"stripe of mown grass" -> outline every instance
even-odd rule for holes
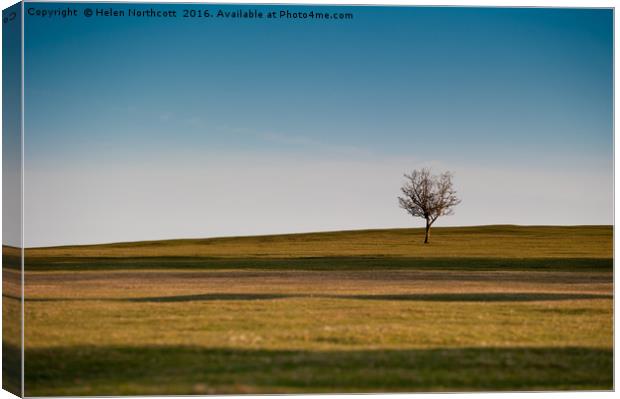
[[[26,271],[97,270],[183,269],[208,270],[212,269],[313,270],[365,270],[416,269],[489,271],[502,270],[537,270],[560,271],[611,271],[613,267],[613,259],[609,258],[518,258],[514,259],[500,258],[419,258],[397,257],[315,257],[293,258],[228,258],[206,257],[139,257],[135,258],[97,257],[90,258],[72,257],[55,257],[26,259]]]
[[[451,349],[319,351],[255,350],[226,349],[174,346],[146,346],[102,347],[90,346],[26,350],[26,394],[30,396],[45,395],[95,395],[228,393],[339,392],[405,392],[430,391],[611,390],[613,381],[613,355],[611,350],[579,347],[459,348]]]

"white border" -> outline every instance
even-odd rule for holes
[[[24,41],[25,37],[24,33],[25,31],[24,26],[25,18],[24,7],[25,5],[23,1],[21,4],[21,87],[20,98],[21,102],[20,106],[21,114],[20,128],[21,142],[21,210],[20,214],[21,224],[21,316],[21,396],[25,396],[25,304],[24,300],[25,296],[25,248],[24,250],[25,237],[24,226],[25,228],[24,208],[25,190],[25,161],[24,157],[25,153],[24,148],[25,143],[24,136],[25,130],[24,126],[25,120],[25,87],[24,83],[25,77]]]
[[[247,1],[231,0],[218,1],[214,0],[199,1],[177,0],[156,0],[152,1],[138,0],[89,0],[67,1],[43,0],[25,0],[29,3],[52,3],[56,2],[77,3],[170,3],[193,4],[283,4],[328,5],[368,5],[421,6],[470,6],[474,7],[478,6],[483,7],[560,7],[565,8],[576,7],[599,8],[611,8],[615,7],[616,1],[604,0],[578,1],[580,0],[543,0],[539,1],[481,0],[472,1],[462,0],[448,0],[444,1],[438,0],[417,1],[413,0],[374,0],[294,0],[281,1],[267,0],[251,0]],[[3,8],[5,3],[9,5],[17,2],[2,0]]]

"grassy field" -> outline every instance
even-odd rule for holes
[[[557,227],[490,226],[459,228],[435,228],[430,245],[422,245],[422,229],[381,230],[152,242],[30,249],[26,250],[25,395],[86,395],[327,392],[378,392],[513,390],[612,389],[613,345],[612,322],[613,289],[612,230],[611,226]],[[17,352],[18,344],[4,340],[5,357]],[[5,291],[3,306],[14,306],[18,298]],[[19,273],[5,264],[5,277]]]

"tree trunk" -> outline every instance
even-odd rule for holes
[[[430,235],[430,227],[431,227],[429,222],[427,219],[426,223],[425,234],[425,238],[424,242],[426,245],[429,241]]]

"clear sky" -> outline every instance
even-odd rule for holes
[[[2,106],[3,110],[2,121],[2,236],[3,244],[21,247],[22,243],[21,217],[22,213],[21,180],[21,166],[22,162],[21,145],[21,47],[21,8],[18,4],[3,10],[3,22],[2,51]]]
[[[463,200],[454,215],[439,220],[436,225],[515,224],[611,224],[613,208],[612,10],[561,9],[251,6],[264,12],[286,8],[294,11],[351,12],[355,18],[346,21],[82,17],[83,8],[109,7],[101,4],[77,5],[79,18],[25,17],[25,245],[32,246],[169,238],[278,233],[325,230],[418,226],[422,223],[398,208],[397,197],[404,173],[421,166],[454,171],[456,186]],[[115,9],[183,10],[187,5],[115,5]],[[58,4],[30,3],[39,10],[60,8]],[[211,12],[249,8],[208,6]]]

